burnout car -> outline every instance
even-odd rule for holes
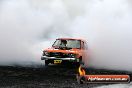
[[[82,63],[84,64],[85,59],[87,59],[88,55],[88,51],[87,53],[88,47],[86,41],[82,39],[68,38],[60,38],[56,39],[56,40],[52,46],[53,47],[44,50],[42,56],[41,55],[41,60],[45,60],[45,66],[47,66],[50,64],[48,63],[55,64],[61,64],[68,63],[73,64],[77,66],[81,64]]]

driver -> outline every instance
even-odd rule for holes
[[[61,42],[60,46],[62,47],[66,47],[67,45],[67,41],[65,40],[61,40]]]

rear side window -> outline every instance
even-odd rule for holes
[[[84,44],[86,51],[88,48],[88,46],[86,42]]]
[[[88,47],[87,43],[82,41],[82,46],[81,44],[82,49],[88,50],[86,49],[88,49]]]
[[[82,42],[81,47],[83,50],[85,48],[84,43],[82,40],[81,44]]]

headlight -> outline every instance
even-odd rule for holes
[[[44,51],[43,54],[43,56],[48,56],[50,54],[46,51]]]

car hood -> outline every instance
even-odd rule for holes
[[[44,51],[51,52],[58,52],[67,53],[71,53],[78,54],[82,51],[79,49],[73,49],[65,50],[52,48],[49,48]]]

